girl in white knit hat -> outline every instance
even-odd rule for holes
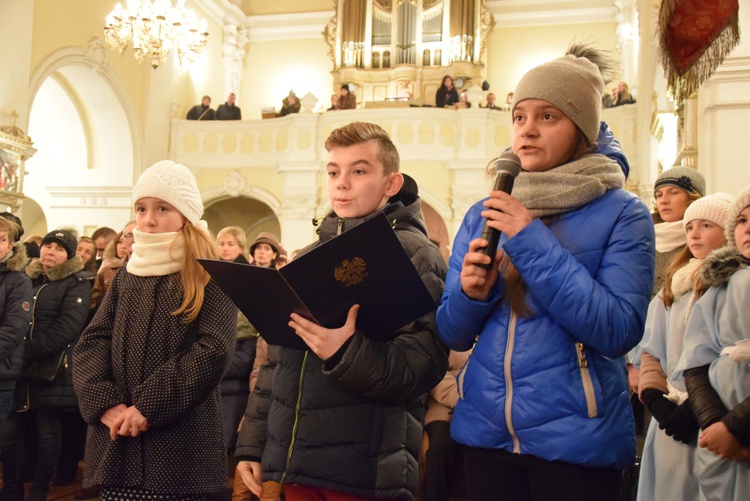
[[[728,213],[725,234],[729,245],[710,254],[700,271],[699,278],[710,288],[695,304],[686,328],[683,352],[677,366],[677,375],[683,374],[692,407],[700,427],[696,463],[702,499],[728,501],[746,500],[750,489],[750,370],[750,267],[750,185],[740,192]]]
[[[96,315],[82,335],[74,353],[74,382],[82,415],[89,425],[84,486],[100,484],[102,500],[141,499],[203,499],[207,493],[221,491],[227,486],[226,450],[223,436],[219,384],[232,358],[237,310],[195,259],[217,257],[216,249],[201,220],[203,206],[194,176],[185,166],[162,160],[143,172],[135,185],[132,196],[136,217],[132,255],[126,266],[117,273]]]
[[[648,407],[653,417],[646,436],[639,475],[638,498],[645,500],[671,500],[680,501],[694,497],[698,489],[698,480],[695,468],[695,451],[698,427],[683,381],[674,377],[675,368],[682,352],[686,324],[695,299],[694,288],[696,275],[709,253],[725,245],[724,231],[727,215],[732,206],[733,197],[725,193],[718,193],[695,200],[686,210],[682,219],[687,245],[668,268],[663,287],[650,303],[644,336],[640,344],[641,352],[639,398]]]
[[[464,446],[469,500],[617,499],[623,470],[635,460],[634,423],[629,401],[624,355],[640,341],[651,294],[654,269],[654,231],[648,208],[634,195],[623,190],[625,178],[617,160],[595,152],[600,128],[601,97],[604,85],[602,71],[609,63],[598,51],[585,46],[571,47],[567,55],[537,67],[524,74],[514,92],[512,150],[520,159],[521,170],[511,194],[495,191],[469,209],[454,241],[446,287],[437,315],[440,337],[451,350],[466,351],[477,342],[458,380],[460,397],[452,418],[451,436]],[[499,249],[492,257],[478,251],[489,243],[482,235],[484,224],[501,233]]]

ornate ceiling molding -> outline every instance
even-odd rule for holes
[[[495,18],[497,28],[511,27],[585,23],[615,21],[616,10],[611,0],[485,0],[486,6]]]
[[[333,10],[302,13],[280,14],[248,16],[246,24],[249,30],[249,38],[251,42],[281,40],[314,38],[319,39],[324,28],[335,13]]]

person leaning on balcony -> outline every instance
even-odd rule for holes
[[[453,84],[453,79],[449,75],[445,75],[442,80],[441,87],[437,90],[435,99],[436,107],[440,108],[455,105],[459,100],[458,94]]]
[[[338,109],[341,110],[352,109],[356,109],[357,104],[356,100],[356,96],[350,92],[349,84],[343,84],[340,89],[340,95],[338,99]]]
[[[237,106],[235,104],[236,97],[234,93],[230,93],[227,98],[226,103],[219,106],[214,115],[215,120],[241,120],[241,109]]]
[[[214,110],[210,107],[211,99],[209,95],[203,96],[201,104],[193,106],[189,111],[186,118],[189,120],[197,120],[201,121],[210,120],[214,120]]]
[[[294,92],[290,90],[288,96],[283,99],[282,103],[282,107],[280,111],[277,115],[279,117],[283,117],[289,114],[299,113],[301,105],[299,100]]]

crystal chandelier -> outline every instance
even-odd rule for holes
[[[136,59],[140,62],[148,60],[154,69],[163,64],[167,56],[174,48],[177,52],[180,63],[185,59],[192,62],[194,57],[205,49],[208,35],[205,18],[198,25],[194,11],[185,7],[185,0],[177,0],[177,5],[173,6],[170,0],[128,0],[126,9],[119,2],[107,17],[104,32],[106,43],[123,54],[131,42]]]

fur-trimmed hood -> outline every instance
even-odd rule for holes
[[[701,279],[710,286],[719,286],[727,283],[733,274],[740,269],[747,267],[748,262],[734,246],[725,246],[711,252],[706,258],[700,272]]]
[[[29,263],[29,259],[26,253],[26,247],[22,244],[16,244],[12,250],[13,255],[5,262],[0,264],[0,266],[4,265],[8,271],[23,271],[28,264]]]
[[[82,260],[79,256],[74,256],[74,257],[55,267],[50,269],[47,273],[47,278],[51,281],[61,280],[84,269],[84,264]],[[34,280],[44,273],[41,261],[38,259],[34,259],[26,266],[25,271],[28,276],[33,280]]]

